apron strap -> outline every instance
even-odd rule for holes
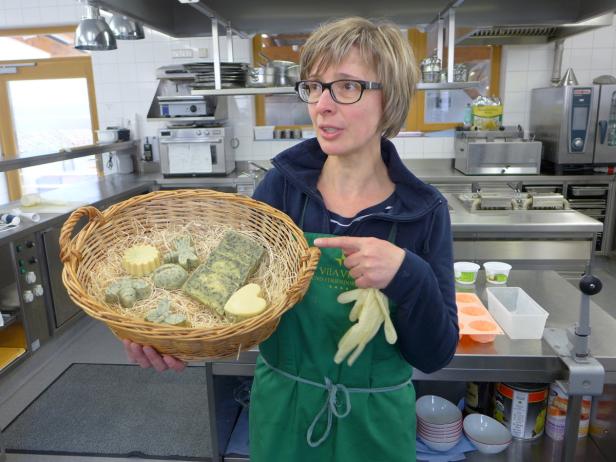
[[[262,362],[270,369],[288,379],[301,383],[323,389],[328,393],[324,404],[313,420],[308,429],[306,435],[307,444],[311,447],[318,447],[327,439],[330,433],[333,422],[333,417],[344,418],[351,412],[351,406],[350,393],[382,393],[394,391],[401,389],[411,384],[411,377],[401,384],[386,387],[368,388],[349,388],[341,384],[334,384],[328,377],[324,377],[324,383],[319,383],[296,376],[270,365],[263,355],[261,355]],[[315,427],[325,412],[327,412],[327,423],[326,428],[322,436],[317,440],[313,442],[313,435]],[[344,400],[342,403],[338,398],[339,394],[342,394]],[[337,410],[344,404],[342,411]]]

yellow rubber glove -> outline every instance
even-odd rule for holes
[[[348,303],[356,301],[348,316],[351,321],[358,321],[344,335],[338,343],[338,350],[334,358],[335,363],[339,364],[350,354],[347,362],[350,367],[363,351],[368,342],[376,335],[381,325],[384,324],[386,341],[391,344],[395,343],[397,336],[390,318],[387,297],[377,289],[370,288],[366,289],[356,289],[340,294],[338,298],[338,303]]]

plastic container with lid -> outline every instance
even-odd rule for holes
[[[461,261],[454,263],[454,271],[455,279],[456,283],[463,284],[474,284],[476,280],[477,274],[480,267],[477,263]]]
[[[488,309],[498,323],[511,339],[541,339],[543,334],[544,327],[549,314],[521,288],[517,287],[488,287],[486,291],[488,299]]]
[[[509,276],[509,273],[512,267],[511,265],[503,262],[492,261],[486,262],[483,265],[486,275],[486,282],[493,284],[506,284]]]

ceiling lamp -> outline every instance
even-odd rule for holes
[[[90,5],[86,5],[86,16],[80,21],[75,34],[75,48],[82,50],[100,51],[107,50],[113,50],[117,48],[116,39],[104,19],[100,16],[99,9]]]
[[[123,40],[135,40],[144,39],[145,37],[143,28],[141,24],[125,16],[114,14],[109,21],[109,26],[116,39]]]

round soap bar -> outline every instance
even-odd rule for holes
[[[160,256],[159,252],[155,247],[148,245],[138,245],[131,247],[125,251],[122,262],[124,268],[130,275],[137,276],[143,276],[152,273],[160,264]]]

